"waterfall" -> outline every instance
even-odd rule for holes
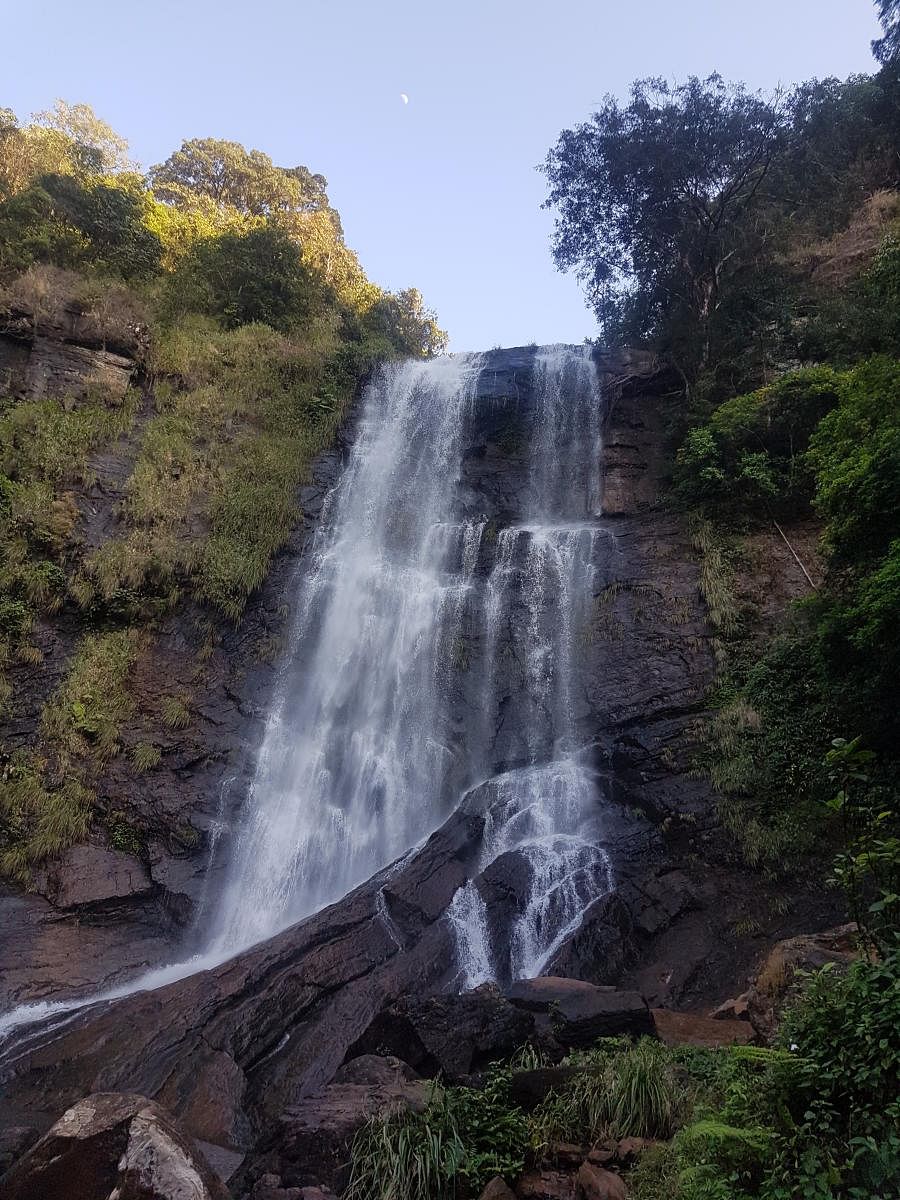
[[[601,504],[600,454],[602,406],[594,368],[588,355],[562,346],[537,352],[533,373],[534,424],[529,444],[524,510],[528,523],[509,525],[499,533],[496,560],[487,580],[484,606],[485,684],[482,701],[486,713],[504,705],[505,720],[516,728],[515,746],[526,765],[496,776],[482,790],[489,808],[477,878],[463,886],[448,914],[457,941],[460,986],[471,987],[486,980],[536,976],[567,937],[577,928],[586,906],[613,887],[611,863],[602,845],[602,800],[594,774],[579,754],[575,695],[579,641],[589,628],[598,560],[609,557],[609,536],[598,522]],[[505,858],[526,884],[520,890],[518,908],[494,938],[482,890],[484,873]],[[512,685],[501,663],[510,659],[521,665]]]
[[[225,893],[219,906],[213,941],[231,949],[247,945],[338,898],[432,831],[448,811],[451,750],[448,744],[448,651],[465,616],[483,523],[455,517],[463,440],[479,374],[478,356],[454,356],[387,367],[367,390],[358,435],[303,574],[288,656],[267,724]]]
[[[491,801],[479,868],[512,854],[528,877],[527,893],[497,953],[476,879],[461,890],[448,915],[459,945],[463,980],[536,974],[578,920],[587,903],[611,886],[609,861],[602,848],[596,780],[578,755],[574,697],[578,641],[589,619],[597,561],[607,542],[599,526],[601,399],[590,353],[560,346],[538,351],[534,358],[517,520],[495,531],[487,546],[485,515],[467,512],[462,478],[481,361],[476,355],[388,366],[367,391],[354,447],[303,569],[290,645],[269,718],[211,941],[225,950],[249,945],[343,895],[424,838],[448,815],[467,786],[489,779]],[[493,732],[503,704],[517,768],[504,770]],[[452,678],[462,666],[482,679],[471,714]],[[467,731],[461,742],[453,732],[461,723]]]

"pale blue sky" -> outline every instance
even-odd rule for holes
[[[55,97],[88,102],[131,141],[133,155],[146,165],[162,160],[187,137],[222,136],[267,151],[281,166],[302,163],[325,175],[348,238],[372,279],[391,288],[418,285],[460,350],[531,342],[578,341],[596,331],[575,279],[557,274],[549,254],[550,214],[541,210],[545,180],[534,170],[562,128],[585,119],[606,92],[624,96],[632,79],[655,74],[677,79],[714,71],[765,89],[810,78],[872,70],[869,42],[878,29],[871,0],[560,0],[463,0],[441,5],[422,0],[186,0],[149,3],[103,0],[0,0],[0,24],[5,48],[0,101],[23,115],[50,105]]]

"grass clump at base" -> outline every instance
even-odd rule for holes
[[[685,1102],[684,1092],[674,1071],[670,1056],[660,1043],[646,1038],[632,1045],[626,1041],[611,1040],[600,1043],[593,1051],[571,1055],[567,1062],[579,1069],[570,1086],[563,1091],[552,1095],[538,1108],[532,1120],[535,1140],[544,1146],[552,1141],[571,1140],[592,1144],[603,1137],[619,1138],[629,1136],[663,1138],[671,1136],[678,1114]]]
[[[483,1089],[435,1087],[423,1112],[404,1111],[385,1120],[375,1119],[366,1124],[355,1139],[352,1154],[352,1179],[347,1194],[350,1200],[450,1200],[460,1194],[477,1196],[493,1176],[514,1179],[524,1168],[530,1132],[524,1111],[511,1104],[509,1096],[510,1070],[492,1069]]]

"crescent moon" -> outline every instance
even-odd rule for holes
[[[409,96],[405,93],[400,93],[400,97],[404,105],[408,105],[409,101]]]

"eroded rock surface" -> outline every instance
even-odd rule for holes
[[[88,1096],[69,1109],[1,1181],[3,1200],[97,1200],[114,1195],[117,1200],[229,1200],[229,1193],[197,1149],[178,1129],[168,1114],[158,1105],[139,1095],[108,1093]]]

